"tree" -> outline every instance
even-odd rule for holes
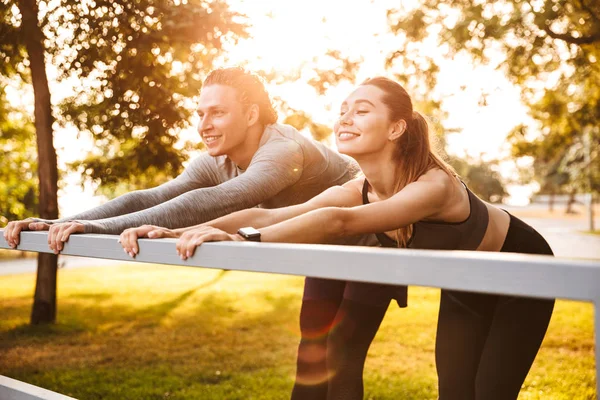
[[[595,65],[581,67],[584,71],[591,70],[586,73],[579,72],[572,83],[565,79],[552,89],[547,89],[543,95],[530,106],[530,113],[538,121],[541,128],[541,134],[532,139],[530,133],[531,127],[520,125],[511,132],[509,139],[513,145],[513,154],[518,157],[531,156],[535,161],[535,168],[538,172],[537,177],[542,189],[551,193],[565,191],[574,195],[575,192],[600,192],[600,159],[597,154],[600,150],[600,131],[597,122],[600,117],[600,68]]]
[[[31,75],[31,82],[34,92],[35,103],[34,120],[38,153],[39,205],[39,213],[42,218],[53,219],[58,217],[57,187],[58,183],[58,174],[56,154],[53,144],[52,128],[54,120],[51,109],[51,103],[50,92],[46,72],[44,34],[38,20],[38,7],[35,0],[19,0],[18,7],[21,16],[20,35],[22,42],[16,42],[15,48],[20,45],[26,49]],[[31,319],[32,324],[46,323],[55,321],[56,315],[56,291],[57,255],[39,252],[38,257],[38,268]]]
[[[157,170],[165,172],[160,179],[175,175],[181,170],[183,157],[176,147],[176,129],[184,125],[190,113],[183,105],[187,98],[197,94],[204,72],[208,71],[225,44],[245,35],[246,24],[221,1],[186,0],[94,1],[61,0],[54,2],[27,0],[0,0],[0,73],[7,78],[17,74],[32,83],[35,97],[35,123],[38,152],[39,200],[41,217],[51,219],[58,218],[56,154],[52,142],[52,131],[55,114],[61,125],[72,123],[81,130],[92,134],[102,154],[90,156],[80,164],[83,172],[92,179],[104,184],[115,184],[121,179],[134,179],[141,176],[141,183],[148,182]],[[56,314],[56,255],[40,254],[31,323],[54,322]],[[46,69],[47,57],[59,70],[59,81],[78,80],[80,84],[75,94],[61,103],[53,112]]]
[[[269,83],[279,84],[301,80],[305,82],[313,88],[317,96],[325,96],[331,88],[343,82],[356,83],[356,75],[363,60],[359,58],[355,59],[346,56],[339,50],[330,49],[321,55],[316,55],[310,60],[289,73],[283,74],[274,69],[259,72]],[[291,125],[300,131],[307,129],[316,141],[325,141],[333,132],[332,126],[314,121],[311,115],[304,111],[293,108],[284,99],[276,98],[274,100],[280,112],[285,116],[283,123]],[[323,68],[323,64],[327,64],[327,68]]]
[[[229,10],[225,2],[199,0],[183,2],[169,0],[119,1],[105,0],[92,2],[64,1],[61,9],[53,13],[52,38],[57,42],[61,40],[61,30],[68,28],[73,34],[68,41],[70,52],[66,53],[56,46],[51,54],[62,72],[62,79],[68,78],[91,82],[92,87],[80,85],[74,95],[64,100],[60,105],[62,124],[73,123],[80,131],[92,134],[100,153],[93,153],[75,165],[87,177],[105,187],[127,184],[129,189],[154,186],[181,172],[186,153],[175,146],[178,140],[178,131],[189,123],[192,108],[185,103],[198,94],[202,82],[226,44],[234,44],[237,39],[246,36],[246,24],[240,20],[242,16]]]
[[[38,215],[38,193],[37,166],[35,144],[35,129],[33,123],[24,115],[12,109],[6,100],[4,92],[4,87],[0,87],[0,222],[4,224],[11,220],[19,220]]]
[[[502,181],[500,174],[493,169],[495,162],[485,162],[481,160],[468,159],[455,157],[450,157],[449,162],[473,192],[483,200],[494,203],[501,203],[508,194]]]
[[[502,69],[510,80],[520,86],[523,101],[538,124],[536,128],[537,138],[529,136],[525,127],[516,127],[511,136],[514,156],[532,156],[537,164],[543,165],[539,172],[545,169],[550,175],[536,174],[542,186],[557,179],[551,174],[565,174],[568,166],[571,172],[566,175],[572,186],[596,191],[600,160],[597,156],[600,139],[597,124],[600,114],[600,67],[597,61],[600,57],[600,2],[589,0],[543,0],[539,2],[524,0],[503,0],[492,2],[461,0],[425,0],[415,10],[395,9],[389,11],[391,29],[402,39],[399,54],[403,54],[411,47],[419,47],[435,28],[440,50],[450,57],[462,52],[470,55],[473,61],[480,64],[491,63],[499,54],[503,56],[497,67]],[[590,138],[589,157],[585,158],[580,154],[567,160],[563,158],[584,148],[584,139],[586,135]],[[585,168],[590,174],[572,174]]]
[[[509,133],[508,138],[512,143],[512,154],[517,157],[532,157],[534,162],[531,168],[521,171],[527,181],[534,180],[540,183],[540,188],[537,193],[549,195],[549,209],[552,213],[554,207],[555,195],[562,194],[569,189],[572,180],[568,173],[564,172],[561,167],[563,159],[565,158],[568,148],[561,143],[557,143],[542,137],[532,140],[525,140],[527,135],[528,127],[524,125],[519,125]],[[560,136],[553,139],[560,139]]]
[[[331,127],[325,124],[314,122],[310,115],[303,111],[294,109],[286,105],[284,112],[286,116],[282,123],[291,125],[300,131],[304,129],[308,129],[315,140],[322,141],[329,137],[333,131]]]

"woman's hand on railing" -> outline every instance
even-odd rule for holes
[[[161,238],[176,238],[180,236],[180,234],[174,230],[152,225],[143,225],[139,227],[127,229],[121,233],[119,241],[127,254],[134,258],[139,252],[139,248],[137,240],[139,238],[148,238],[152,239]]]
[[[63,249],[65,241],[66,243],[72,233],[84,233],[84,226],[82,223],[73,221],[52,224],[51,225],[43,222],[35,222],[30,224],[30,229],[38,231],[43,230],[48,230],[48,243],[50,248],[57,254]]]
[[[177,242],[176,246],[177,252],[181,259],[185,260],[193,255],[196,248],[205,242],[218,241],[241,241],[245,240],[236,234],[231,234],[216,228],[209,226],[202,226],[191,230],[189,230],[183,233]]]

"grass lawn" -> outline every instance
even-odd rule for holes
[[[295,355],[299,335],[297,321],[303,280],[297,277],[140,264],[135,266],[118,266],[65,270],[59,272],[58,324],[48,327],[31,327],[27,325],[31,306],[35,275],[28,274],[0,277],[0,374],[82,399],[150,400],[155,399],[288,399],[293,382]],[[408,309],[391,306],[369,354],[365,372],[365,399],[435,399],[437,395],[433,349],[439,292],[433,289],[411,288]],[[589,304],[561,301],[557,305],[548,335],[522,391],[520,399],[595,399],[593,322],[593,307]]]
[[[33,252],[28,252],[9,250],[4,249],[0,249],[0,261],[18,259],[30,258],[34,258],[37,257],[37,253]]]

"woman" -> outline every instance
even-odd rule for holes
[[[365,175],[339,187],[331,188],[304,204],[275,210],[253,209],[236,213],[188,230],[184,233],[149,227],[144,228],[150,237],[181,236],[177,244],[177,251],[184,259],[192,255],[197,246],[207,241],[256,239],[256,235],[237,228],[249,225],[259,228],[259,239],[266,242],[327,243],[342,237],[375,232],[382,246],[434,249],[447,249],[552,254],[545,240],[529,226],[506,212],[482,201],[470,192],[450,167],[434,154],[429,144],[427,123],[419,113],[413,111],[410,97],[400,85],[385,78],[373,78],[364,82],[342,104],[340,117],[334,128],[339,151],[356,159]],[[436,356],[440,399],[516,399],[541,343],[551,317],[554,301],[442,290],[436,345]],[[301,314],[302,339],[299,350],[298,375],[292,398],[362,399],[362,370],[367,351],[383,317],[388,303],[398,290],[382,285],[374,289],[359,283],[319,285],[308,279]],[[313,377],[318,364],[311,371],[304,359],[319,359],[319,350],[326,353],[325,386]],[[335,322],[336,326],[325,339],[315,344],[310,335]],[[374,294],[384,300],[373,304],[363,298]],[[313,350],[302,353],[306,342]]]

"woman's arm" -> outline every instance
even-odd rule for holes
[[[451,183],[437,180],[425,180],[412,183],[390,198],[382,201],[350,208],[328,207],[312,211],[288,220],[261,229],[261,241],[268,242],[319,243],[329,243],[340,237],[352,236],[362,234],[390,231],[404,227],[438,213],[442,210],[452,189]]]
[[[260,229],[262,242],[312,243],[330,243],[339,238],[369,233],[384,232],[401,228],[440,212],[450,197],[452,187],[449,181],[435,181],[425,180],[411,183],[391,198],[366,205],[359,205],[351,207],[327,206],[309,211],[294,217]],[[238,236],[209,226],[204,226],[194,231],[188,232],[180,238],[176,245],[178,254],[184,259],[193,255],[196,247],[207,241],[241,240]]]
[[[193,227],[181,228],[174,231],[179,233],[183,233],[202,226],[211,226],[229,233],[236,233],[241,227],[250,226],[257,228],[261,228],[281,222],[320,208],[327,207],[353,207],[361,204],[360,192],[359,192],[348,184],[344,186],[337,186],[329,188],[312,199],[302,204],[274,209],[253,208],[239,211]]]
[[[363,179],[348,182],[343,186],[335,186],[328,189],[307,202],[302,204],[274,209],[267,209],[255,208],[238,211],[211,221],[190,227],[175,229],[169,229],[156,226],[146,225],[136,228],[128,229],[121,234],[120,241],[125,251],[133,257],[138,253],[137,238],[143,237],[156,238],[176,238],[181,237],[181,241],[186,242],[191,241],[200,234],[206,232],[206,227],[212,227],[234,235],[241,227],[250,226],[257,228],[266,227],[323,207],[351,207],[362,204],[361,194],[357,187]]]

